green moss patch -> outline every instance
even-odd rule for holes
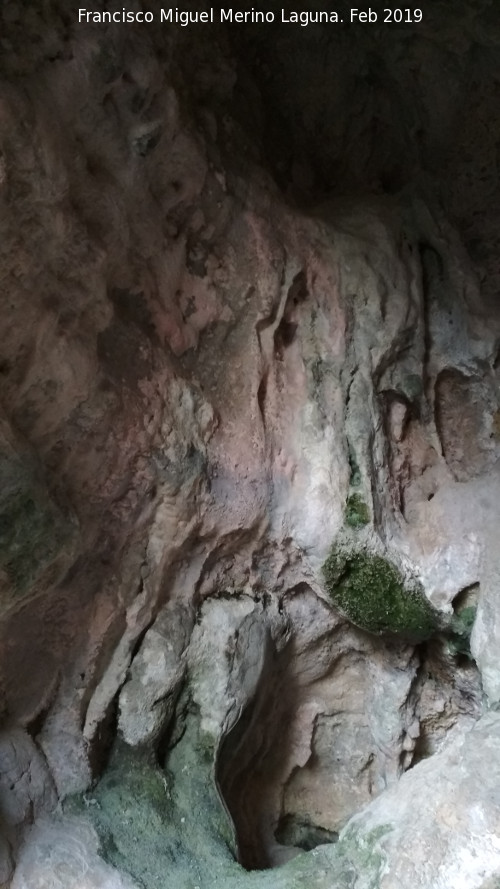
[[[438,628],[437,614],[427,600],[420,584],[416,581],[408,582],[395,565],[381,556],[362,549],[349,551],[346,547],[334,546],[323,566],[326,588],[334,605],[355,625],[371,633],[379,635],[386,634],[401,636],[410,640],[419,641],[430,637]]]
[[[94,825],[99,837],[101,854],[108,863],[130,874],[143,889],[163,889],[168,886],[184,889],[206,888],[208,874],[214,874],[220,879],[240,870],[234,859],[235,851],[231,823],[218,795],[214,775],[214,746],[200,730],[197,714],[189,714],[182,737],[169,754],[166,768],[160,768],[150,753],[129,747],[117,740],[105,773],[86,802],[79,796],[65,802],[65,811],[71,814],[84,814]]]
[[[370,520],[370,513],[367,505],[359,494],[351,494],[347,501],[345,513],[345,522],[349,527],[356,528],[368,524]]]

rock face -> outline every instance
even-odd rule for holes
[[[336,153],[320,158],[314,141],[307,161],[290,108],[282,132],[295,134],[295,162],[284,151],[281,168],[267,137],[274,93],[260,92],[269,45],[259,32],[248,31],[246,42],[214,26],[210,45],[194,30],[77,25],[68,4],[32,4],[28,18],[15,3],[3,7],[0,263],[5,311],[0,336],[2,411],[0,422],[0,886],[25,889],[252,887],[491,889],[500,881],[498,721],[493,711],[500,701],[497,527],[500,516],[500,408],[498,356],[500,318],[460,239],[455,180],[447,179],[441,204],[426,179],[429,160],[412,155],[400,169],[380,150],[360,154],[356,184],[353,158],[345,168],[346,189],[355,196],[319,200]],[[337,99],[327,117],[347,156],[360,139]],[[426,30],[413,50],[420,64],[444,65],[443,48],[429,47]],[[449,120],[449,143],[436,146],[433,125],[424,132],[431,158],[446,156],[457,133]],[[475,71],[473,47],[450,43],[454,65]],[[393,144],[404,145],[414,124],[392,121]],[[315,129],[322,101],[316,96],[303,134]],[[324,52],[350,56],[346,35]],[[359,52],[367,65],[374,45],[363,36]],[[391,84],[403,62],[387,55]],[[283,60],[279,74],[291,85],[296,75]],[[315,71],[317,43],[302,51]],[[492,249],[490,216],[484,220],[485,245]],[[15,48],[21,32],[29,42],[22,57]],[[464,2],[462,21],[474,15]]]

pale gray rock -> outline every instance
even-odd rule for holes
[[[10,845],[5,836],[0,835],[0,886],[8,886],[14,871],[14,863]]]
[[[45,816],[32,828],[19,858],[11,889],[137,889],[137,884],[126,875],[120,874],[113,868],[107,865],[98,854],[98,838],[90,824],[81,819],[63,818],[49,818]]]
[[[24,841],[27,828],[45,812],[49,812],[57,806],[57,793],[47,763],[39,749],[28,734],[23,729],[3,729],[0,735],[0,886],[6,885],[13,872],[13,852],[16,853]]]
[[[148,631],[130,668],[130,675],[120,693],[118,729],[125,741],[133,747],[147,743],[154,744],[158,739],[160,734],[168,728],[185,674],[185,661],[184,654],[188,641],[191,621],[189,615],[179,608],[166,607]]]
[[[7,729],[0,733],[0,816],[4,824],[13,828],[21,826],[40,814],[45,810],[49,810],[56,805],[57,799],[54,784],[44,757],[30,736],[21,729]]]
[[[500,491],[499,481],[484,494],[483,500],[487,508],[484,532],[485,552],[480,579],[480,593],[477,614],[471,637],[471,649],[481,673],[484,691],[490,705],[497,708],[500,703],[500,601],[499,593],[500,557],[497,534]]]
[[[500,881],[500,717],[496,714],[489,714],[481,719],[472,729],[454,738],[440,753],[406,773],[397,785],[374,801],[365,811],[354,817],[341,834],[339,848],[353,840],[371,857],[372,877],[382,889],[412,885],[427,889],[481,889]],[[361,887],[370,885],[370,876],[360,874],[355,885]]]

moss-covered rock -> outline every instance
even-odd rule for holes
[[[368,524],[370,520],[370,512],[368,507],[359,494],[355,493],[349,496],[346,504],[345,517],[345,522],[349,527],[356,528]]]
[[[235,861],[235,849],[232,825],[220,798],[215,781],[214,744],[200,729],[198,714],[191,713],[186,716],[184,733],[169,755],[166,768],[160,768],[149,751],[130,747],[119,740],[115,745],[107,769],[92,793],[92,799],[75,797],[65,803],[65,811],[70,814],[84,814],[91,819],[99,836],[101,853],[107,862],[131,875],[143,889],[155,889],[169,886],[178,889],[203,889],[207,884],[207,875],[216,874],[218,879],[241,870]]]
[[[397,567],[379,554],[371,552],[366,548],[350,549],[346,546],[334,545],[322,568],[327,590],[334,605],[355,625],[371,633],[394,635],[417,641],[428,638],[438,629],[438,616],[428,601],[420,584],[416,580],[408,581]]]

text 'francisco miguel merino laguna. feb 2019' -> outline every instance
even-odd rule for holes
[[[367,24],[381,22],[388,23],[409,24],[422,22],[423,14],[422,9],[404,8],[375,10],[370,8],[366,11],[355,8],[339,13],[332,11],[313,11],[309,10],[293,11],[282,9],[278,12],[251,9],[243,10],[211,8],[204,11],[190,11],[177,8],[162,9],[155,11],[135,11],[124,9],[113,11],[96,11],[79,7],[77,20],[81,23],[144,23],[149,24],[155,22],[184,26],[208,24],[216,22],[234,24],[267,24],[277,22],[306,26],[314,24],[331,24],[356,23]]]

